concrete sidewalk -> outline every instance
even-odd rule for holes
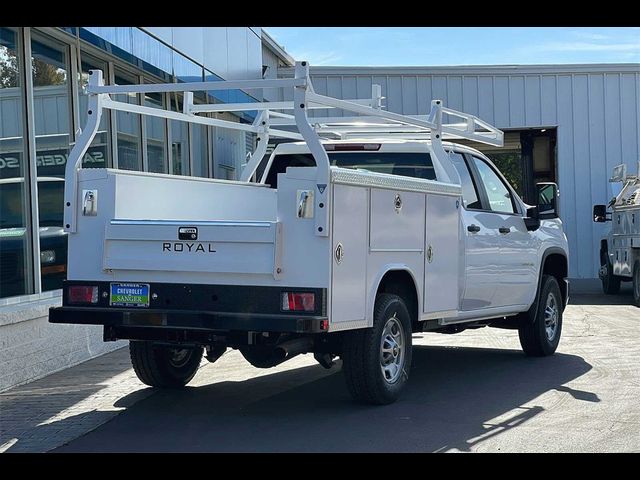
[[[127,347],[115,351],[25,385],[0,393],[0,452],[46,452],[64,444],[100,426],[137,401],[152,394],[153,390],[140,382],[131,368]]]

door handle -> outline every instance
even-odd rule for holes
[[[500,226],[499,231],[502,234],[506,234],[510,233],[511,230],[510,227],[501,227]]]
[[[473,224],[472,224],[468,226],[467,229],[469,232],[476,233],[480,231],[481,230],[480,226]]]

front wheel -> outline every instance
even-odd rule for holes
[[[130,341],[129,345],[131,361],[136,374],[142,382],[152,387],[169,388],[177,388],[185,386],[195,375],[199,367],[203,352],[203,347],[195,347],[183,348],[157,345],[149,341]]]
[[[633,276],[633,299],[636,306],[640,307],[640,260],[638,260],[634,263]]]
[[[398,296],[384,293],[377,296],[374,312],[373,328],[364,329],[348,332],[343,343],[343,369],[348,389],[352,397],[359,402],[378,405],[390,404],[397,400],[408,379],[412,357],[411,320],[404,301]]]
[[[542,279],[541,289],[537,304],[530,311],[521,321],[519,328],[519,337],[522,348],[527,356],[545,356],[552,355],[556,350],[559,343],[562,328],[563,302],[559,286],[555,277],[545,274]],[[535,314],[535,320],[531,320]]]

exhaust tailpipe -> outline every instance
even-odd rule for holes
[[[299,354],[309,352],[313,346],[313,342],[312,338],[306,337],[298,338],[286,341],[276,346],[274,353],[276,357],[283,360],[287,360]]]

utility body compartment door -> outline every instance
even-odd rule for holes
[[[426,224],[424,298],[424,313],[433,314],[455,311],[459,310],[460,292],[458,264],[463,253],[459,239],[460,223],[459,212],[461,207],[459,198],[457,197],[428,194],[426,198]]]
[[[330,317],[332,324],[347,322],[364,321],[366,317],[366,271],[368,250],[367,246],[368,210],[368,189],[363,187],[342,185],[334,185],[333,190],[333,198],[332,257],[331,312]]]

